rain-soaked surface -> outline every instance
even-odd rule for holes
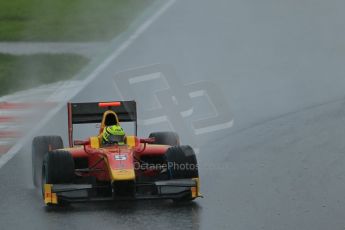
[[[46,211],[39,194],[31,185],[31,146],[27,146],[0,170],[0,229],[165,229],[343,229],[345,225],[343,214],[345,210],[345,145],[344,62],[345,56],[344,1],[298,0],[287,1],[225,0],[182,0],[176,2],[143,33],[90,84],[72,100],[87,101],[133,99],[138,100],[140,121],[139,128],[141,136],[147,136],[150,131],[172,129],[179,132],[183,143],[193,145],[198,151],[203,198],[189,204],[175,204],[169,201],[156,201],[80,204],[55,211]],[[67,113],[63,108],[39,134],[49,134],[62,135],[66,142],[67,124]],[[80,128],[75,135],[81,138],[93,134],[92,127]]]

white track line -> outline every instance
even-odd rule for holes
[[[61,101],[55,108],[51,110],[43,120],[33,129],[28,133],[28,135],[11,148],[7,153],[0,157],[0,169],[19,152],[23,147],[25,143],[41,129],[43,128],[46,123],[52,119],[54,115],[58,113],[66,104],[70,100],[78,94],[90,83],[103,71],[109,66],[109,64],[117,58],[143,33],[167,10],[177,1],[175,0],[170,0],[165,4],[153,15],[140,26],[125,42],[112,53],[89,75],[87,77],[83,82],[80,88],[78,89],[72,94],[66,97],[65,101]],[[29,153],[32,150],[28,150]]]

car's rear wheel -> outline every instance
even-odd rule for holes
[[[45,154],[43,163],[42,168],[42,180],[41,184],[43,200],[44,198],[44,184],[65,184],[72,183],[74,179],[75,166],[74,165],[74,160],[71,154],[67,151],[59,150],[54,150]]]
[[[48,152],[56,149],[60,149],[63,148],[63,142],[61,137],[59,136],[38,136],[33,139],[32,144],[32,171],[33,183],[35,187],[39,187],[40,186],[41,178],[41,172],[43,160],[44,155]]]
[[[180,145],[180,140],[178,134],[174,132],[154,132],[149,135],[150,138],[155,138],[155,140],[154,144],[169,145],[173,146],[177,146]]]
[[[165,154],[168,166],[168,171],[171,179],[187,179],[198,178],[199,176],[197,160],[195,153],[192,147],[188,146],[175,146],[169,148]],[[191,194],[188,195],[180,199],[176,199],[173,201],[189,201],[195,199],[191,197]]]

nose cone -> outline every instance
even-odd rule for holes
[[[110,174],[111,174],[110,177],[112,181],[112,182],[117,181],[124,181],[135,180],[135,174],[134,169],[115,169],[117,170],[111,169]]]
[[[109,171],[110,177],[112,181],[112,182],[117,181],[126,181],[135,180],[135,175],[133,157],[132,151],[128,150],[119,149],[119,151],[114,152],[110,152],[107,154]]]

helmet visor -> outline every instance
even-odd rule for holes
[[[110,134],[108,138],[108,143],[110,144],[123,143],[124,141],[125,136],[123,135],[114,135]]]

